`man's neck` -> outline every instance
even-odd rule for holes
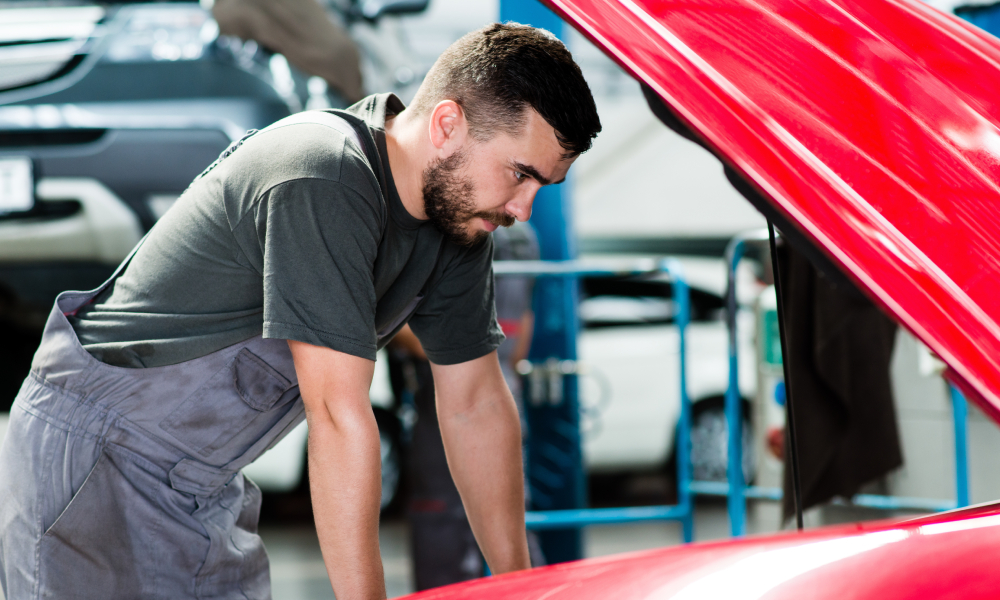
[[[412,217],[422,220],[427,219],[423,203],[423,176],[424,165],[420,160],[420,123],[408,119],[405,111],[385,122],[385,130],[389,164],[398,194],[404,207]]]

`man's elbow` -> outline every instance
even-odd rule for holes
[[[349,401],[343,398],[337,399],[325,399],[319,402],[305,403],[307,424],[311,430],[322,431],[337,435],[355,435],[366,432],[377,426],[369,399],[366,397],[362,399],[353,399]]]

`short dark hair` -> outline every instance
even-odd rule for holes
[[[452,99],[462,107],[474,139],[487,141],[498,131],[514,134],[520,131],[525,121],[525,109],[530,106],[554,128],[560,145],[566,150],[565,158],[573,157],[589,149],[601,126],[592,94],[580,70],[565,45],[549,31],[511,22],[493,24],[467,34],[449,47],[432,66],[409,108],[418,114],[429,113],[441,100]]]

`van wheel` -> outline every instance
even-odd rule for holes
[[[402,478],[402,463],[400,447],[400,429],[398,421],[394,415],[386,411],[375,409],[375,414],[379,429],[381,468],[381,493],[380,510],[384,512],[398,504],[397,499],[399,498]]]
[[[725,416],[724,397],[711,397],[694,404],[692,413],[691,446],[692,472],[694,480],[725,482],[728,462],[728,427]],[[742,462],[744,480],[748,485],[754,478],[754,456],[751,424],[748,415],[750,408],[749,402],[744,399],[742,409]]]

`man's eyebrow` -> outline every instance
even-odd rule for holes
[[[540,174],[537,169],[529,165],[527,165],[514,161],[513,164],[514,168],[530,176],[535,179],[543,185],[558,184],[564,182],[565,178],[558,180],[560,181],[553,182],[548,178]]]

